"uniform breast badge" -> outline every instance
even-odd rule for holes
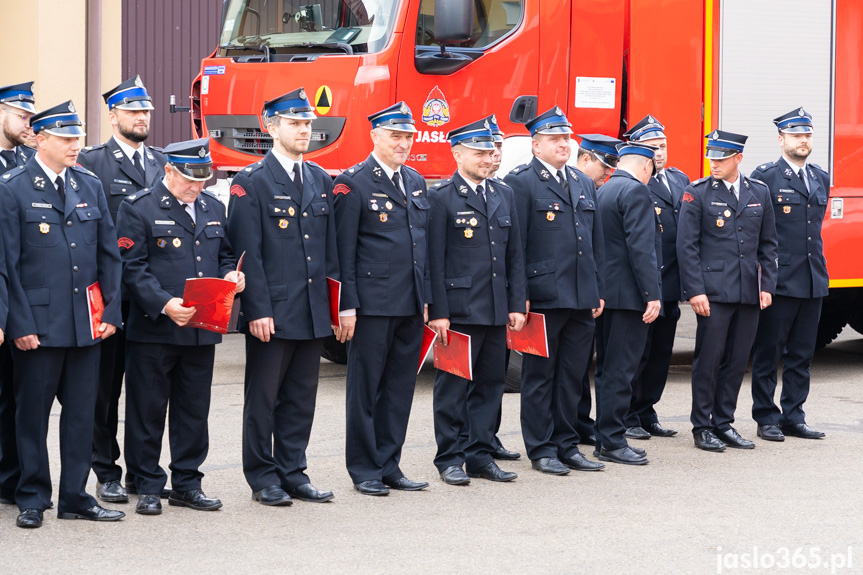
[[[388,200],[385,204],[386,209],[388,210],[392,210],[393,208],[393,204],[389,201]]]
[[[723,215],[726,217],[731,217],[732,214],[730,210],[726,209]]]
[[[550,222],[555,220],[555,213],[552,211],[548,211],[546,215],[547,220],[550,221]]]
[[[50,225],[46,223],[43,222],[39,224],[39,230],[42,234],[46,234],[49,233],[50,229]]]
[[[175,248],[179,248],[180,247],[182,243],[180,239],[178,238],[174,238],[173,242],[172,240],[172,244]]]
[[[474,217],[475,218],[471,218],[468,223],[472,226],[477,226],[478,224],[478,220]]]
[[[720,227],[724,227],[725,223],[724,219],[722,218],[717,218],[716,222],[716,226],[722,228]]]
[[[159,248],[164,248],[167,244],[166,240],[162,239],[164,238],[159,238],[156,243]]]
[[[791,206],[787,205],[783,207],[783,213],[788,214],[791,212]]]
[[[278,224],[281,229],[285,229],[287,228],[289,223],[287,219],[282,218],[282,219],[279,220]]]
[[[662,210],[660,207],[656,206],[655,207],[655,212],[657,216],[661,215]]]
[[[471,228],[467,228],[464,230],[464,234],[465,238],[469,239],[473,237],[474,233],[472,229]]]
[[[388,214],[386,213],[380,213],[379,216],[380,221],[382,222],[386,222],[388,219]]]
[[[289,206],[287,211],[290,216],[294,216],[296,212],[294,207],[293,206]]]

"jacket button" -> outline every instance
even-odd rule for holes
[[[73,242],[70,245],[71,248],[74,249],[77,247],[77,244]]]
[[[73,225],[71,220],[66,222],[67,227],[71,227]]]
[[[201,256],[197,256],[196,259],[196,261],[200,262],[201,260]]]
[[[200,246],[200,241],[198,240],[196,240],[195,244],[196,246]]]
[[[73,271],[75,272],[79,271],[79,270],[78,266],[73,266]]]
[[[807,237],[807,241],[812,241],[812,238],[811,237]]]
[[[744,244],[744,240],[740,240],[740,242],[739,242],[741,245]]]
[[[493,256],[492,261],[495,262],[497,261],[495,256],[494,258]]]
[[[489,226],[489,230],[493,230],[494,229],[493,226]]]
[[[367,272],[367,277],[371,276],[371,273],[369,272]]]
[[[304,237],[305,240],[308,240],[309,239],[309,235],[307,234],[305,234]]]
[[[743,229],[742,227],[738,227],[738,231],[742,231]]]
[[[496,273],[491,274],[493,275],[493,278],[496,278]]]
[[[491,244],[491,246],[495,246],[496,245],[494,241],[492,241]]]
[[[308,263],[309,262],[313,259],[309,256],[307,258]]]
[[[199,277],[199,278],[203,276],[203,272],[198,272],[197,276]]]
[[[578,239],[578,241],[582,241],[582,237],[579,236]]]
[[[307,212],[303,212],[303,217],[307,217],[308,216]]]
[[[312,284],[313,281],[312,278],[309,278],[308,280],[308,284]]]
[[[413,262],[414,265],[417,265],[417,261],[415,259]]]
[[[78,288],[74,288],[74,290],[73,290],[75,294],[78,294],[79,293],[79,289]]]
[[[579,256],[583,255],[583,253],[584,252],[580,251],[578,253]]]
[[[744,259],[744,255],[742,254],[740,254],[740,258],[743,259]]]

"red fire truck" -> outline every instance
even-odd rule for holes
[[[773,118],[801,105],[814,116],[816,130],[812,160],[831,172],[831,199],[824,227],[825,249],[832,284],[818,332],[821,346],[832,340],[847,323],[863,332],[863,260],[856,252],[863,236],[863,87],[863,2],[856,0],[483,0],[316,0],[225,0],[220,44],[206,60],[192,87],[192,120],[196,136],[209,136],[216,167],[229,175],[260,159],[272,145],[259,118],[263,101],[303,85],[318,110],[308,155],[334,175],[367,157],[370,148],[367,115],[403,99],[410,105],[419,126],[409,163],[429,179],[447,178],[455,169],[445,136],[449,129],[494,113],[507,134],[503,164],[510,167],[523,160],[528,147],[524,120],[555,105],[563,108],[579,133],[620,134],[628,123],[650,113],[666,124],[671,162],[695,179],[706,173],[702,136],[717,127],[749,135],[742,169],[746,172],[779,156]]]

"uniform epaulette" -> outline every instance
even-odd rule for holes
[[[207,189],[203,189],[202,193],[208,196],[208,197],[217,201],[221,204],[222,202],[218,196],[213,192]]]
[[[683,171],[675,167],[667,167],[666,170],[669,171],[670,171],[683,174],[685,175]]]
[[[810,166],[813,167],[822,172],[825,174],[829,174],[828,173],[825,169],[818,165],[813,163],[810,164]]]
[[[704,183],[710,180],[712,178],[709,176],[707,176],[692,182],[691,183],[693,186]]]
[[[312,167],[316,168],[325,174],[329,175],[327,171],[322,167],[314,162],[306,160],[304,160],[304,163]]]
[[[84,147],[81,151],[82,153],[85,152],[89,152],[100,149],[105,147],[107,145],[104,143],[100,143],[102,144],[98,144]]]
[[[143,197],[151,192],[151,188],[147,188],[137,192],[126,197],[124,201],[129,201],[127,202],[133,203],[139,200]]]
[[[405,169],[409,170],[413,172],[417,175],[421,177],[421,175],[419,172],[419,171],[412,167],[407,165],[403,165],[402,168]]]
[[[522,164],[518,166],[517,166],[508,173],[517,174],[529,168],[529,164]]]
[[[14,177],[25,171],[24,166],[19,166],[7,172],[0,177],[0,181],[6,183],[10,181]]]
[[[349,168],[345,171],[349,177],[361,171],[365,167],[365,163],[366,162],[362,161]]]
[[[761,172],[763,173],[768,171],[776,167],[777,166],[776,162],[770,162],[763,164],[759,165],[756,169]]]
[[[249,165],[242,169],[242,172],[246,173],[250,173],[255,171],[259,169],[263,166],[263,163],[260,161]]]
[[[763,181],[759,179],[751,177],[747,177],[746,179],[751,182],[757,183],[769,188],[769,186]]]
[[[439,189],[446,185],[450,184],[451,183],[451,179],[443,179],[430,186],[429,189]]]
[[[33,152],[34,154],[36,151],[36,149],[32,147],[25,144],[21,144],[17,147],[21,148],[25,148]]]
[[[74,171],[86,174],[94,178],[98,179],[98,176],[86,168],[78,164],[76,164],[71,167]]]

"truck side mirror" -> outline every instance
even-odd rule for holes
[[[436,0],[434,16],[434,39],[442,48],[447,45],[459,44],[470,40],[473,32],[474,6],[472,0]]]
[[[513,103],[509,118],[512,123],[524,124],[537,116],[538,99],[537,96],[519,96]]]

